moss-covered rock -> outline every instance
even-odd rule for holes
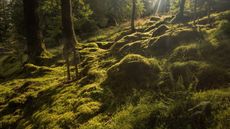
[[[208,89],[216,89],[226,87],[228,87],[228,83],[230,83],[230,76],[228,72],[221,68],[214,66],[208,66],[210,67],[205,67],[199,71],[198,78],[199,81],[197,87],[199,89],[207,90]]]
[[[169,30],[169,27],[167,25],[163,24],[164,25],[160,25],[157,29],[153,31],[152,36],[153,37],[159,36],[163,34],[168,30]]]
[[[23,62],[20,60],[15,56],[11,54],[9,55],[10,54],[2,56],[0,58],[0,68],[1,66],[0,73],[0,79],[3,78],[1,79],[7,78],[13,75],[17,74],[22,71],[22,68]]]
[[[104,49],[108,49],[114,44],[111,42],[98,42],[97,44],[99,48]]]
[[[161,20],[161,18],[157,16],[152,16],[151,18],[150,16],[150,21],[157,21]]]
[[[147,55],[148,52],[145,47],[146,47],[146,43],[145,42],[147,41],[135,41],[137,42],[130,43],[125,45],[119,49],[119,52],[123,55],[132,54],[130,53],[134,54]]]
[[[122,37],[124,38],[116,42],[112,45],[110,49],[111,51],[116,53],[116,52],[120,51],[118,50],[120,49],[127,44],[140,41],[143,41],[149,38],[151,36],[147,33],[143,33],[137,32],[130,35],[126,35],[128,36]]]
[[[27,76],[37,77],[38,76],[44,75],[44,74],[52,71],[52,69],[48,67],[44,66],[37,66],[33,64],[25,64],[24,66],[24,70]]]
[[[163,55],[174,49],[174,48],[178,46],[182,43],[187,43],[191,41],[193,41],[199,38],[199,34],[196,30],[190,29],[179,29],[174,32],[170,32],[163,35],[157,38],[153,38],[152,40],[149,40],[149,49],[156,55]]]
[[[158,21],[153,25],[147,28],[147,30],[146,28],[144,32],[148,32],[159,27],[161,25],[167,23],[165,21],[161,20],[159,21]]]
[[[194,79],[198,81],[197,84],[196,88],[199,90],[215,89],[217,88],[226,87],[226,86],[229,82],[229,74],[225,71],[222,69],[212,65],[207,64],[202,62],[193,61],[189,61],[187,62],[176,62],[171,65],[171,69],[170,67],[173,76],[176,81],[182,78],[183,80],[184,85],[187,86],[194,81]]]
[[[170,70],[172,74],[175,81],[178,81],[181,77],[183,80],[183,82],[185,86],[187,86],[194,81],[194,77],[196,77],[198,72],[204,67],[207,67],[208,65],[206,63],[194,61],[189,61],[185,62],[177,62],[173,63],[170,67]]]
[[[150,36],[148,34],[144,33],[136,32],[136,33],[129,35],[128,35],[123,38],[125,42],[130,42],[128,43],[133,42],[139,40],[143,40],[148,38]]]
[[[133,89],[141,89],[150,88],[155,85],[158,80],[161,69],[157,60],[152,58],[150,59],[144,57],[139,55],[134,54],[130,54],[125,57],[118,63],[112,66],[108,71],[108,77],[106,81],[106,84],[107,88],[111,89],[112,91],[115,95],[120,94],[127,94],[124,91],[128,92],[127,93]]]
[[[203,59],[201,51],[199,48],[200,47],[196,44],[190,44],[188,45],[184,45],[180,46],[173,50],[173,52],[170,56],[170,61],[184,61],[195,60],[199,60]]]

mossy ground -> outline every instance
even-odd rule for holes
[[[207,22],[207,17],[201,18],[195,27],[191,22],[183,24],[176,24],[168,23],[168,18],[156,18],[152,18],[150,22],[144,22],[138,27],[137,32],[133,33],[126,29],[124,29],[117,34],[117,29],[111,30],[108,35],[97,36],[86,41],[91,43],[79,43],[78,47],[81,57],[81,62],[79,66],[81,78],[76,81],[66,83],[64,62],[61,58],[61,48],[56,48],[49,51],[55,56],[47,60],[46,66],[36,66],[32,64],[25,64],[24,57],[19,60],[14,54],[7,54],[0,57],[0,77],[1,81],[0,86],[0,128],[6,129],[11,128],[27,129],[34,128],[53,128],[108,129],[205,129],[229,129],[230,107],[230,59],[229,55],[230,51],[229,22],[230,12],[227,11],[211,15],[212,21],[211,27]],[[72,66],[71,68],[72,75],[74,71]],[[158,19],[159,22],[154,21]]]

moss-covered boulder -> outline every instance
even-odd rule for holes
[[[163,24],[164,25],[160,25],[152,34],[152,38],[153,37],[159,36],[163,34],[168,30],[169,30],[169,27],[167,25]]]
[[[177,62],[173,63],[170,67],[170,70],[173,76],[173,79],[176,81],[180,80],[178,79],[183,79],[183,82],[185,86],[187,86],[194,81],[194,76],[195,78],[197,74],[203,67],[207,67],[207,64],[203,62],[192,61],[188,61],[186,62]]]
[[[165,21],[161,20],[158,21],[154,24],[146,29],[145,28],[145,32],[148,32],[159,27],[161,25],[167,23]]]
[[[131,53],[134,54],[147,55],[147,52],[145,46],[146,48],[146,44],[145,41],[135,41],[137,42],[130,43],[125,45],[119,49],[119,53],[123,54],[121,55],[126,55]]]
[[[157,21],[161,20],[161,18],[157,16],[152,16],[151,18],[150,16],[150,21]]]
[[[123,41],[130,42],[134,42],[134,41],[147,39],[149,36],[148,34],[144,33],[136,32],[136,33],[129,35],[128,35],[123,38],[125,40]]]
[[[196,44],[190,44],[188,45],[184,45],[180,46],[173,50],[173,52],[170,56],[170,61],[184,61],[195,60],[199,60],[203,59],[201,50],[200,50],[198,45]]]
[[[195,40],[199,38],[199,34],[196,30],[185,28],[187,29],[180,28],[182,29],[179,29],[174,32],[170,32],[163,35],[159,37],[151,39],[148,44],[149,44],[149,48],[154,54],[155,55],[163,55],[170,51],[171,51],[182,43],[187,43]]]
[[[170,67],[174,80],[177,81],[182,78],[183,80],[184,85],[187,86],[194,82],[192,81],[197,81],[197,85],[196,86],[197,90],[202,90],[215,89],[223,87],[226,87],[230,81],[229,80],[229,74],[224,70],[215,66],[203,62],[193,61],[188,61],[186,62],[177,62],[173,63]]]
[[[127,93],[133,89],[141,89],[150,88],[155,85],[158,80],[159,74],[161,70],[158,60],[151,58],[150,59],[136,54],[130,54],[125,57],[119,62],[111,67],[108,71],[108,77],[106,81],[106,86],[110,89],[111,89],[114,94],[123,94]]]
[[[213,66],[211,65],[207,67],[204,67],[200,70],[198,74],[198,78],[199,82],[198,83],[197,88],[202,90],[215,89],[226,87],[229,87],[230,80],[230,76],[228,72],[225,70],[216,66]]]
[[[111,42],[98,42],[97,44],[99,48],[104,49],[108,49],[114,44]]]
[[[127,44],[135,42],[138,42],[143,41],[149,38],[150,37],[152,36],[147,33],[143,33],[137,32],[135,33],[134,33],[130,35],[128,35],[124,37],[120,40],[116,42],[111,46],[110,50],[113,52],[118,52],[119,50],[120,49]]]
[[[49,72],[54,71],[50,68],[45,66],[37,66],[33,64],[25,64],[24,67],[24,72],[25,72],[27,76],[34,77],[41,76]]]
[[[7,54],[9,55],[4,55],[0,57],[0,80],[1,78],[3,79],[7,78],[13,75],[17,74],[22,71],[22,64],[24,61],[19,60],[16,56],[12,55],[11,55]]]

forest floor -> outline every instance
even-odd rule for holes
[[[48,51],[53,54],[52,58],[44,60],[44,66],[38,66],[31,64],[22,65],[26,57],[17,55],[12,52],[7,51],[0,55],[0,128],[5,129],[17,128],[20,129],[41,128],[56,129],[60,128],[101,129],[181,129],[229,129],[230,125],[230,34],[230,11],[215,13],[211,15],[211,21],[206,17],[201,18],[196,21],[196,27],[191,20],[185,23],[170,23],[171,17],[151,17],[140,22],[137,27],[137,31],[133,33],[126,27],[109,28],[94,36],[78,44],[78,48],[81,62],[79,68],[81,77],[78,81],[66,82],[65,69],[65,64],[61,52],[61,47],[53,48]],[[74,72],[73,66],[71,67],[72,75]]]

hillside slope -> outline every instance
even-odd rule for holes
[[[89,43],[79,43],[78,47],[80,51],[81,59],[80,67],[81,79],[70,82],[65,82],[65,67],[58,48],[50,51],[56,56],[46,62],[48,66],[36,66],[31,64],[27,64],[20,70],[22,63],[17,58],[9,54],[1,56],[0,61],[2,68],[0,71],[0,78],[2,78],[0,85],[0,128],[5,129],[43,128],[56,129],[60,128],[101,129],[213,129],[229,129],[230,125],[230,54],[230,36],[230,11],[226,11],[220,13],[212,14],[210,24],[207,17],[198,20],[195,27],[192,21],[184,24],[170,24],[171,17],[157,18],[153,17],[143,25],[138,27],[137,32],[133,33],[126,29],[108,38],[106,42],[97,41]]]

